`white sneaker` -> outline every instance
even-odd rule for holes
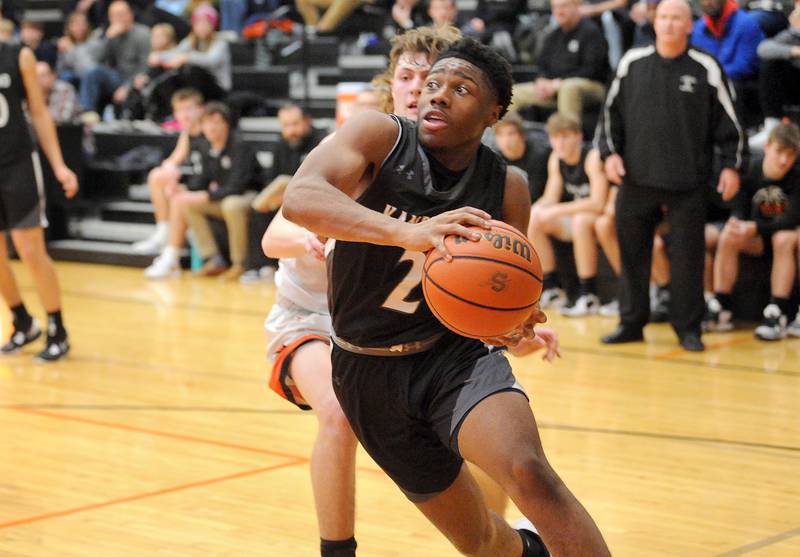
[[[540,306],[542,309],[549,308],[559,308],[563,306],[566,300],[566,296],[564,292],[561,288],[550,288],[543,291],[540,297]]]
[[[161,237],[156,231],[152,235],[145,239],[140,241],[134,242],[131,247],[132,251],[139,254],[160,254],[166,246],[166,238]]]
[[[762,322],[754,331],[755,336],[759,339],[769,341],[779,340],[785,338],[787,334],[787,318],[776,304],[768,304],[763,311],[763,318]]]
[[[609,317],[614,317],[619,316],[620,311],[618,299],[614,299],[608,303],[601,306],[598,311],[599,315]]]
[[[600,305],[599,298],[594,294],[585,294],[578,297],[572,305],[561,307],[561,314],[568,317],[579,317],[597,313]]]
[[[535,534],[535,535],[541,542],[541,537],[538,530],[529,519],[523,517],[515,522],[512,526],[513,529],[518,530],[526,530]],[[548,557],[551,555],[548,550],[547,555]],[[544,546],[543,541],[541,546]]]
[[[732,318],[732,311],[723,309],[719,301],[714,296],[707,301],[706,310],[702,325],[704,331],[711,332],[725,332],[733,330],[734,326]]]
[[[162,254],[156,257],[151,265],[145,269],[144,274],[146,278],[153,279],[160,279],[180,276],[181,272],[179,261],[173,256],[166,254]]]
[[[786,331],[789,336],[796,337],[800,337],[800,310],[799,308],[797,315],[793,321],[788,325]]]

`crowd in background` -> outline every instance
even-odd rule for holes
[[[542,260],[545,276],[544,307],[559,307],[565,316],[620,313],[617,298],[601,305],[596,286],[599,247],[616,275],[624,275],[615,221],[617,189],[604,162],[612,153],[590,144],[595,135],[602,136],[605,109],[613,97],[609,89],[623,83],[633,62],[653,48],[656,36],[653,24],[658,0],[552,0],[532,10],[526,0],[479,0],[474,10],[461,13],[455,0],[404,0],[368,2],[360,0],[220,0],[215,6],[202,0],[79,0],[66,18],[62,37],[46,37],[42,23],[23,18],[10,2],[3,3],[0,40],[30,47],[38,60],[37,75],[55,121],[92,124],[102,119],[150,119],[183,130],[174,153],[147,177],[158,223],[153,236],[133,246],[137,252],[158,255],[145,274],[152,279],[179,273],[179,254],[190,228],[204,261],[200,274],[254,281],[271,273],[255,242],[279,205],[281,191],[306,154],[324,137],[301,106],[289,104],[279,111],[282,133],[271,175],[263,175],[251,149],[235,133],[235,118],[224,103],[232,88],[231,41],[264,41],[275,32],[286,40],[331,35],[339,37],[346,52],[386,53],[392,36],[421,25],[451,25],[498,50],[509,62],[535,66],[535,78],[516,83],[511,113],[487,137],[510,163],[527,174],[534,206],[530,236]],[[797,264],[800,188],[796,160],[800,145],[797,127],[786,122],[800,122],[800,5],[786,0],[698,0],[689,39],[692,48],[712,54],[727,76],[735,122],[753,154],[742,146],[741,189],[736,198],[723,200],[712,191],[724,163],[718,149],[713,180],[709,178],[705,238],[705,330],[731,329],[730,297],[739,253],[773,256],[772,295],[758,337],[769,340],[800,334],[800,318],[789,324]],[[647,316],[656,322],[669,320],[670,308],[670,229],[661,225],[654,236],[648,275],[653,284]],[[578,294],[567,300],[559,281],[551,240],[573,242],[579,282]],[[229,261],[223,257],[207,221],[209,216],[224,219],[229,233]],[[524,120],[545,122],[550,147],[530,141]],[[680,86],[692,90],[695,77],[685,76]]]

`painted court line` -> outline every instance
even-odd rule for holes
[[[307,459],[297,459],[267,467],[259,468],[213,478],[160,489],[87,505],[23,518],[0,524],[0,529],[4,529],[24,525],[49,519],[62,517],[144,499],[210,485],[236,479],[242,478],[280,469],[304,464]]]
[[[752,342],[754,340],[752,336],[745,337],[740,337],[721,342],[706,344],[706,352],[723,348],[738,346]],[[653,358],[657,360],[666,360],[678,357],[687,354],[686,350],[681,348],[654,355]]]
[[[773,545],[800,535],[800,528],[797,528],[758,541],[715,556],[713,557],[738,557],[759,549]]]

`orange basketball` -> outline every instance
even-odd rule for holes
[[[491,230],[471,226],[482,235],[477,242],[457,236],[445,237],[445,245],[454,258],[449,263],[435,250],[429,251],[424,265],[422,283],[425,298],[434,315],[448,328],[464,337],[485,338],[501,336],[512,331],[529,317],[542,292],[542,271],[538,256],[524,235],[508,224],[494,221]]]

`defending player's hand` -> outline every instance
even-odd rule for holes
[[[317,235],[307,231],[307,234],[305,242],[305,248],[308,253],[320,261],[325,261],[325,256],[324,252],[325,248],[325,243],[321,241]]]
[[[504,346],[515,347],[521,342],[527,340],[532,340],[536,338],[535,326],[547,322],[547,317],[537,305],[529,317],[515,329],[504,336],[481,339],[484,343],[494,346]]]
[[[480,235],[468,229],[467,226],[478,226],[488,229],[492,228],[489,222],[492,216],[482,210],[470,207],[464,207],[439,214],[425,221],[408,226],[404,232],[404,236],[398,244],[408,250],[426,252],[431,249],[435,249],[441,253],[445,260],[451,261],[452,257],[444,244],[444,237],[451,235],[457,235],[475,241],[479,239]]]
[[[78,191],[79,187],[76,175],[66,166],[62,166],[54,169],[55,176],[61,184],[65,194],[68,199],[74,197]]]

